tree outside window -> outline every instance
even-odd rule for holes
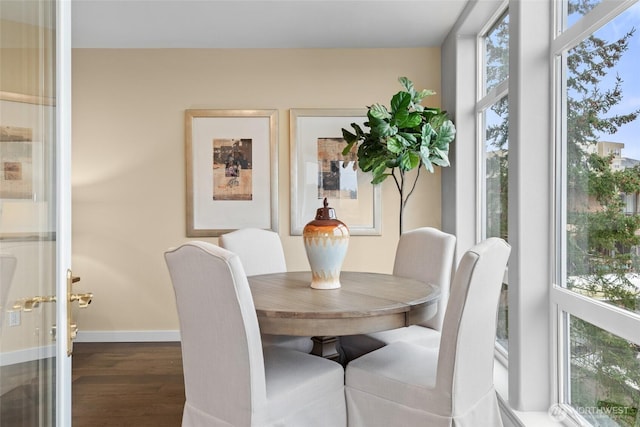
[[[488,31],[484,39],[485,61],[484,73],[485,77],[485,99],[489,99],[491,105],[482,112],[484,127],[484,227],[483,238],[492,237],[500,237],[508,240],[507,230],[508,200],[508,98],[505,92],[496,93],[500,87],[504,87],[509,75],[509,15],[506,11]],[[505,282],[502,289],[498,313],[497,342],[504,350],[508,350],[508,286]]]
[[[640,125],[637,119],[640,112],[640,102],[633,103],[634,96],[640,98],[640,79],[637,74],[637,59],[640,54],[640,42],[634,28],[640,25],[640,3],[591,35],[566,53],[566,94],[565,116],[567,154],[566,159],[566,286],[572,291],[636,313],[640,313],[640,215],[636,207],[640,188]],[[568,322],[570,349],[570,395],[566,398],[580,414],[595,425],[639,426],[638,409],[640,405],[640,348],[635,344],[614,335],[575,316],[569,316]],[[569,14],[586,15],[599,1],[583,0],[568,2]]]

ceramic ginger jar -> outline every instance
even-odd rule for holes
[[[311,289],[333,289],[340,288],[340,272],[347,249],[349,238],[349,231],[347,226],[337,219],[334,208],[329,208],[326,197],[323,202],[323,208],[317,209],[316,217],[304,227],[303,232],[304,245],[312,273]]]

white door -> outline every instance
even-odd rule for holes
[[[70,55],[70,0],[22,0],[9,2],[0,1],[0,304],[0,425],[71,426],[71,358],[68,354],[68,286],[71,262],[70,137]]]

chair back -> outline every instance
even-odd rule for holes
[[[401,235],[397,246],[393,271],[394,275],[410,278],[439,286],[441,295],[438,304],[438,311],[434,317],[421,323],[422,326],[441,331],[445,310],[448,300],[455,253],[456,237],[452,235],[431,227],[423,227],[406,232]]]
[[[0,331],[2,328],[4,314],[10,305],[7,301],[16,266],[17,262],[17,258],[15,256],[8,254],[0,254],[0,327]]]
[[[287,271],[284,252],[280,238],[278,234],[272,231],[255,228],[244,228],[219,236],[219,246],[237,254],[240,258],[247,276],[251,276],[261,274],[278,273]]]
[[[451,395],[455,413],[463,413],[476,403],[493,388],[493,367],[498,305],[501,286],[511,249],[504,240],[497,238],[489,238],[467,251],[462,258],[454,277],[442,331],[438,361],[437,387],[444,394]]]
[[[164,253],[169,270],[175,293],[180,326],[186,399],[185,416],[189,416],[188,412],[205,413],[226,425],[250,425],[252,413],[266,405],[266,391],[263,355],[257,318],[249,286],[239,257],[233,253],[210,243],[193,241]]]

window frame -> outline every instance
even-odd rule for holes
[[[562,169],[557,167],[565,156],[556,142],[564,135],[557,125],[560,112],[557,94],[562,92],[561,81],[555,75],[562,65],[554,53],[571,47],[569,41],[602,25],[632,4],[633,0],[605,0],[561,34],[554,22],[562,16],[562,1],[529,2],[510,0],[469,4],[442,46],[442,105],[458,123],[475,123],[473,127],[460,126],[450,154],[452,166],[442,170],[442,229],[457,236],[456,260],[481,238],[484,220],[481,216],[483,206],[481,182],[483,171],[482,123],[479,111],[490,103],[479,104],[484,78],[482,74],[483,54],[478,39],[508,7],[510,28],[508,93],[510,111],[509,140],[509,236],[512,252],[509,267],[509,340],[508,379],[495,381],[504,408],[510,415],[532,412],[540,413],[534,425],[546,418],[552,426],[553,419],[545,414],[561,400],[564,390],[561,379],[565,372],[561,344],[566,335],[561,319],[565,311],[632,342],[640,341],[640,324],[635,315],[613,306],[587,299],[558,286],[563,262],[564,244],[558,237],[566,218],[562,218]],[[538,208],[538,218],[530,212]],[[535,127],[530,119],[536,117]],[[519,188],[526,188],[526,195]]]
[[[486,156],[486,111],[506,97],[508,104],[509,82],[509,75],[490,89],[486,91],[487,73],[487,56],[486,42],[490,32],[509,12],[508,2],[504,2],[486,23],[478,34],[476,43],[478,52],[477,89],[475,109],[476,121],[476,140],[478,164],[477,184],[477,197],[478,202],[476,242],[479,242],[487,237],[487,224],[488,218],[487,207]],[[496,339],[495,353],[497,359],[504,367],[508,366],[508,348],[503,347]],[[504,283],[508,285],[508,273],[504,274]]]
[[[626,340],[640,345],[640,315],[577,293],[566,288],[566,263],[565,259],[566,249],[566,226],[567,222],[566,209],[567,192],[564,184],[567,178],[565,161],[567,136],[563,118],[566,113],[566,87],[564,74],[567,52],[581,43],[584,39],[612,21],[620,14],[638,1],[636,0],[624,0],[620,1],[604,0],[571,26],[563,30],[562,26],[566,19],[566,9],[563,0],[556,0],[555,36],[551,43],[550,62],[553,68],[554,108],[556,112],[553,125],[556,154],[555,171],[555,216],[554,239],[556,249],[553,281],[550,294],[556,345],[555,358],[558,402],[569,415],[573,424],[580,425],[583,421],[567,400],[570,388],[569,367],[570,361],[569,346],[568,315],[577,317]]]

